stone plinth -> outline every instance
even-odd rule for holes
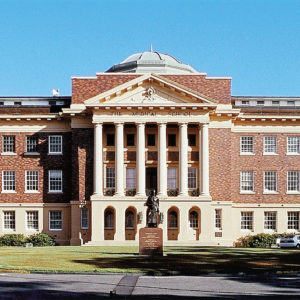
[[[163,230],[160,228],[141,228],[139,232],[139,254],[142,255],[163,255]]]

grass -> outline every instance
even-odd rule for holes
[[[281,274],[300,273],[300,250],[231,248],[211,247],[166,247],[164,250],[164,256],[156,256],[152,257],[142,256],[138,256],[138,247],[61,247],[38,247],[34,248],[0,247],[0,271],[15,271],[28,272],[32,271],[53,272],[69,272],[132,273],[144,273],[150,275],[197,275],[213,273],[222,274],[235,274],[239,273],[252,274],[263,273],[267,272],[277,274]]]

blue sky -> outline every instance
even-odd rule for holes
[[[205,72],[210,76],[232,76],[232,95],[255,95],[300,96],[300,0],[193,0],[127,0],[0,0],[0,96],[19,96],[50,95],[53,88],[59,88],[62,95],[71,95],[71,76],[94,76],[96,72],[102,72],[134,53],[148,50],[151,42],[155,51],[170,54],[183,62],[191,65],[200,72]]]

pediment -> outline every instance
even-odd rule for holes
[[[216,101],[198,93],[190,90],[178,84],[163,79],[159,76],[152,74],[146,74],[110,90],[96,96],[85,101],[85,105],[90,107],[97,106],[114,106],[118,105],[123,106],[137,105],[148,106],[157,106],[164,105],[168,106],[185,105],[193,105],[216,106]]]

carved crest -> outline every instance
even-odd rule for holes
[[[155,100],[155,89],[153,87],[149,87],[145,92],[143,102],[146,101],[147,101],[151,102]]]

